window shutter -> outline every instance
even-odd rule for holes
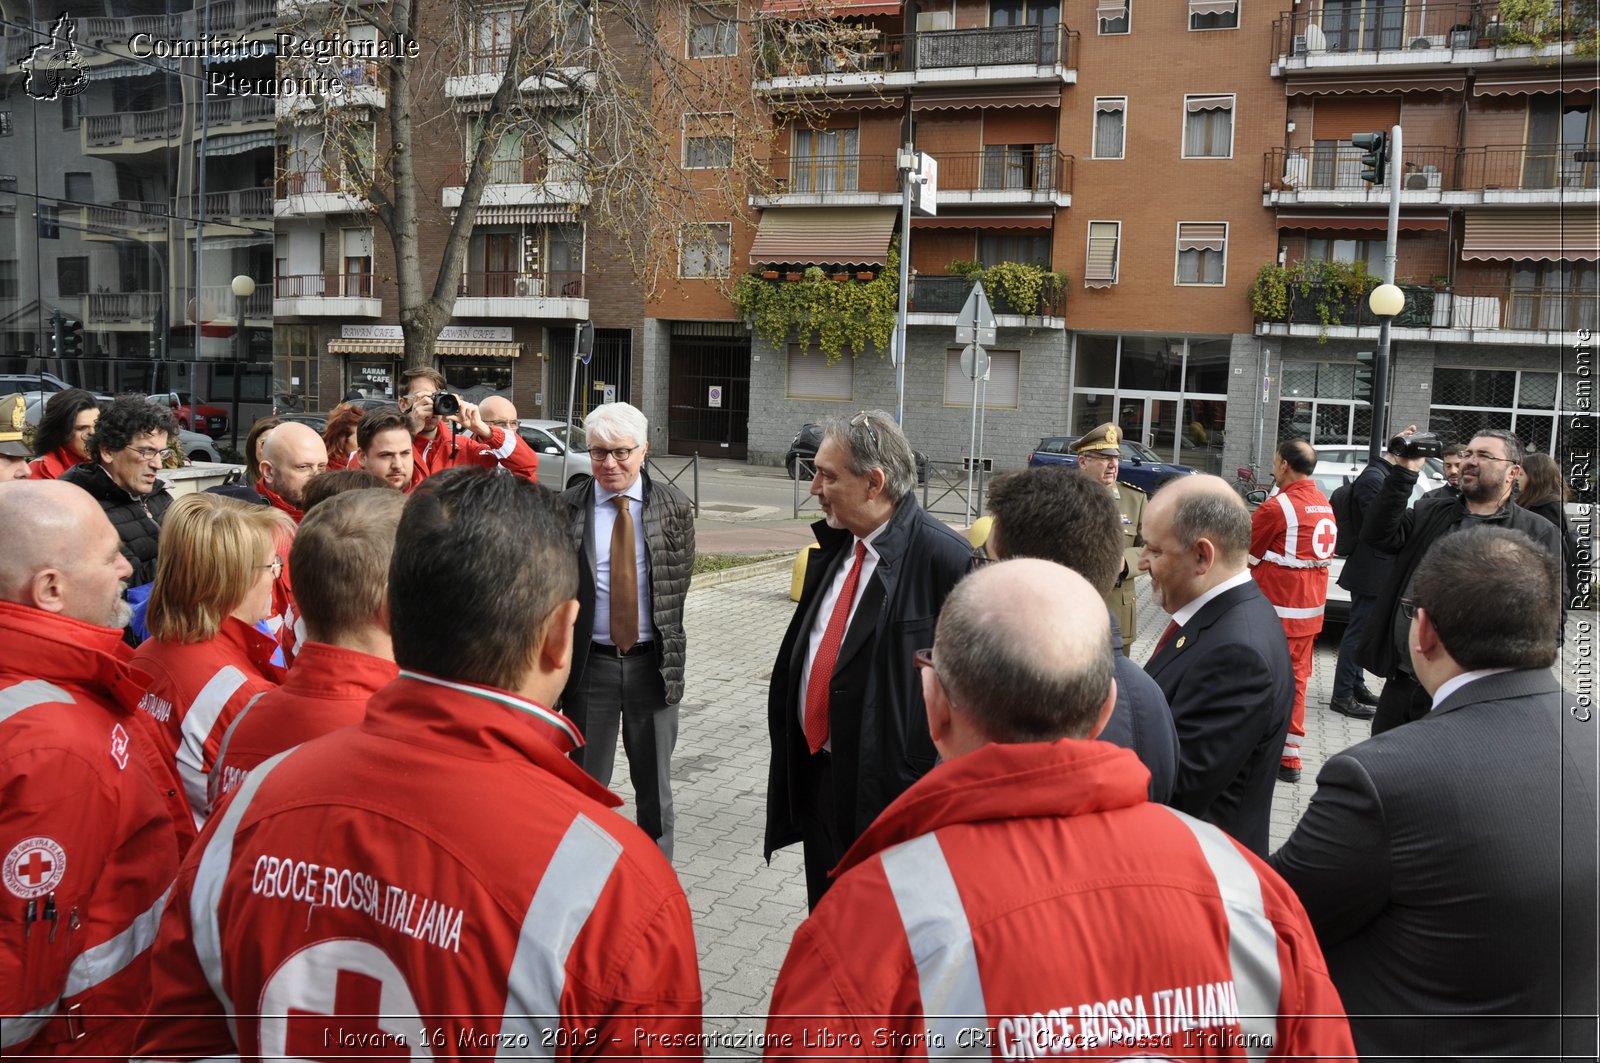
[[[986,392],[981,390],[983,381],[970,381],[962,371],[960,364],[961,348],[947,348],[947,360],[945,378],[945,405],[967,407],[972,405],[975,387],[979,387],[984,408],[1017,408],[1020,391],[1020,350],[989,350],[990,368]]]
[[[803,350],[797,345],[789,345],[788,352],[786,398],[831,399],[849,401],[853,395],[853,358],[847,354],[830,366],[825,356],[818,349]]]

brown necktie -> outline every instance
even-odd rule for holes
[[[628,496],[619,495],[611,499],[619,511],[614,524],[610,547],[610,635],[619,653],[626,653],[638,641],[638,591],[634,528]]]

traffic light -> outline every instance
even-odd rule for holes
[[[1371,403],[1376,372],[1376,364],[1375,353],[1371,351],[1359,351],[1356,356],[1357,360],[1354,383],[1354,399],[1359,402]]]
[[[83,356],[83,336],[80,322],[75,319],[60,316],[57,311],[59,322],[58,328],[59,344],[58,357],[69,358],[79,358]]]
[[[63,316],[59,310],[54,310],[52,316],[51,357],[58,358],[62,357],[63,339],[63,332],[62,328]]]
[[[1360,159],[1362,180],[1372,185],[1380,185],[1386,182],[1388,135],[1383,132],[1353,133],[1352,140],[1353,145],[1364,152]]]

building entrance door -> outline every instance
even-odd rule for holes
[[[672,327],[670,362],[669,426],[668,453],[682,455],[701,454],[712,458],[747,459],[749,406],[750,334],[741,324],[720,322],[675,322]]]

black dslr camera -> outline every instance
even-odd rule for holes
[[[460,415],[461,405],[459,397],[446,392],[439,392],[433,400],[433,411],[436,416],[444,417]]]
[[[1419,433],[1407,438],[1403,447],[1400,452],[1400,457],[1408,459],[1423,458],[1437,458],[1442,456],[1443,450],[1443,445],[1438,435],[1434,433]]]

